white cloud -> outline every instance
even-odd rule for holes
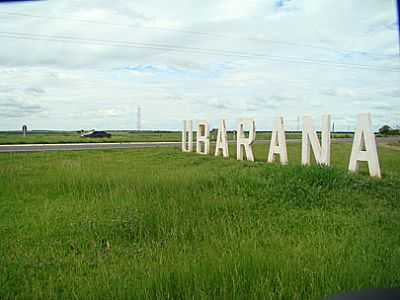
[[[284,114],[294,130],[298,115],[309,112],[316,116],[327,111],[337,117],[337,129],[347,129],[353,119],[355,123],[357,113],[369,110],[375,115],[376,127],[388,119],[395,122],[400,107],[398,99],[400,82],[400,74],[355,68],[340,68],[330,64],[305,62],[304,59],[391,67],[399,67],[395,9],[393,0],[357,0],[352,1],[314,0],[241,1],[237,0],[173,1],[93,1],[64,0],[32,3],[20,6],[7,5],[3,10],[35,15],[45,15],[51,18],[34,18],[0,15],[3,32],[9,32],[81,38],[81,42],[54,42],[6,38],[0,33],[0,105],[2,109],[0,129],[14,129],[27,122],[34,128],[64,129],[97,128],[112,129],[121,128],[134,129],[136,108],[140,104],[143,110],[144,127],[179,129],[183,118],[208,118],[215,121],[220,117],[232,118],[230,127],[234,127],[234,119],[248,114],[257,118],[260,128],[269,127],[275,114]],[[216,49],[213,55],[200,54],[198,50],[173,51],[137,48],[131,43],[165,44],[196,49]],[[265,59],[241,56],[217,55],[219,51],[249,53],[271,56]],[[111,47],[100,40],[129,41],[130,47]],[[291,58],[301,63],[290,63],[287,58]],[[192,35],[187,31],[207,33]]]
[[[19,119],[34,115],[38,115],[44,111],[40,105],[29,102],[30,101],[17,100],[10,98],[0,98],[0,117],[7,119]]]

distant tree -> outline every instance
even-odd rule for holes
[[[392,129],[389,125],[385,125],[383,126],[379,129],[379,133],[383,135],[389,135],[391,133]]]
[[[210,132],[210,139],[212,140],[216,140],[217,138],[218,129],[217,128],[213,128]]]

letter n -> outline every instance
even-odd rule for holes
[[[311,155],[311,148],[312,150],[317,164],[329,166],[330,165],[331,143],[331,115],[323,115],[322,120],[322,132],[321,145],[316,132],[313,125],[312,118],[309,116],[304,116],[303,121],[302,144],[302,165],[310,165]]]

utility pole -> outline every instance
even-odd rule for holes
[[[297,131],[300,131],[300,116],[297,116]]]
[[[27,125],[23,125],[22,128],[22,133],[25,138],[27,134]]]
[[[398,19],[397,17],[398,29],[399,45],[399,52],[400,50],[400,0],[397,0],[397,13]]]
[[[137,131],[141,131],[141,108],[139,105],[137,108]]]

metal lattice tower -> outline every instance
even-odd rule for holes
[[[300,131],[300,116],[297,116],[297,131]]]
[[[139,105],[137,108],[137,131],[141,131],[141,108]]]

